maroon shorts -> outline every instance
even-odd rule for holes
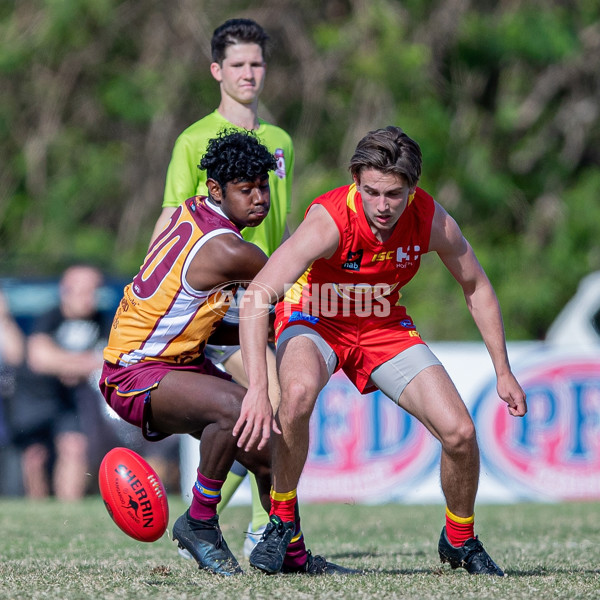
[[[170,434],[150,430],[148,422],[148,410],[150,403],[151,391],[157,387],[164,376],[171,371],[187,371],[219,377],[231,381],[231,376],[215,367],[211,361],[205,358],[202,362],[184,365],[177,365],[170,363],[155,361],[142,362],[127,367],[119,366],[105,361],[99,385],[100,389],[107,402],[111,407],[121,418],[130,423],[141,428],[145,438],[152,441],[157,441],[166,437]]]

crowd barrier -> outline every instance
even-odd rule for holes
[[[526,501],[600,500],[600,351],[561,348],[539,342],[516,342],[507,345],[513,370],[528,395],[529,412],[523,419],[509,416],[506,404],[498,398],[495,387],[496,382],[491,362],[483,343],[430,343],[430,345],[453,379],[475,422],[481,453],[481,474],[478,502],[497,503]],[[442,503],[439,474],[440,445],[421,424],[379,392],[361,396],[342,373],[336,373],[320,394],[310,423],[311,437],[308,459],[299,486],[301,502],[335,502],[373,504],[390,502],[413,503]],[[182,494],[189,502],[198,462],[198,444],[191,437],[184,436],[181,448]],[[249,488],[246,484],[235,494],[233,503],[249,503]]]

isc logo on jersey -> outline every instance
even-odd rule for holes
[[[414,247],[409,246],[405,249],[402,247],[397,248],[395,252],[396,266],[399,268],[405,268],[410,265],[411,265],[420,258],[420,246],[418,245],[412,246]],[[392,260],[394,256],[394,250],[391,251],[376,253],[372,257],[371,262],[382,262]]]
[[[537,499],[570,500],[600,499],[600,356],[576,355],[563,351],[544,354],[525,368],[519,370],[516,375],[527,395],[528,413],[524,418],[514,418],[508,414],[505,403],[497,397],[494,381],[479,397],[473,408],[473,415],[481,443],[482,461],[486,469],[522,497]]]

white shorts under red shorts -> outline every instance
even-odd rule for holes
[[[149,408],[151,391],[157,387],[164,376],[171,371],[189,371],[219,377],[230,381],[232,376],[217,368],[209,359],[205,359],[191,364],[181,365],[157,361],[147,361],[128,366],[120,366],[105,362],[99,384],[100,389],[108,404],[121,418],[130,423],[141,428],[145,438],[151,441],[157,441],[171,435],[161,432],[151,431],[148,422],[147,406]]]
[[[285,329],[294,325],[303,325],[316,331],[334,351],[338,360],[336,371],[341,369],[361,393],[368,393],[377,389],[369,380],[373,370],[410,347],[424,343],[416,329],[412,320],[404,311],[393,311],[388,317],[368,316],[352,319],[336,317],[330,318],[321,316],[317,317],[294,310],[284,310],[284,303],[280,302],[276,308],[275,331],[277,340]]]

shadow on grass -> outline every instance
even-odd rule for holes
[[[504,569],[507,577],[548,577],[560,575],[586,575],[593,576],[600,575],[600,568],[590,569],[548,568],[542,566],[529,569],[519,570]],[[373,567],[360,569],[359,575],[420,575],[425,574],[440,575],[456,573],[464,573],[463,569],[454,570],[440,566],[436,568],[388,569]],[[345,566],[343,560],[363,561],[389,557],[389,552],[365,551],[352,551],[350,552],[340,552],[328,554],[327,558],[332,561],[337,562],[341,561],[342,566]],[[428,556],[429,553],[422,551],[408,552],[396,552],[394,556],[404,556],[417,557]]]
[[[373,575],[386,575],[391,576],[400,575],[404,576],[419,575],[437,575],[438,573],[430,568],[395,569],[367,568],[359,571],[356,575],[362,576]]]
[[[389,557],[389,552],[365,551],[353,551],[349,552],[340,552],[328,554],[327,559],[335,562],[344,566],[349,566],[344,564],[345,560],[363,561],[381,558]],[[409,575],[438,574],[438,570],[427,567],[419,568],[389,569],[377,567],[371,567],[367,568],[359,569],[357,575]],[[401,551],[394,553],[394,556],[419,557],[427,557],[428,553],[421,551]]]
[[[368,550],[370,551],[353,551],[347,552],[327,553],[327,557],[333,560],[344,559],[351,559],[356,558],[361,559],[381,557],[388,557],[390,552],[381,552]],[[418,557],[427,556],[428,553],[421,551],[399,551],[394,553],[394,556],[403,556]]]
[[[377,568],[370,568],[362,569],[355,575],[388,575],[392,576],[397,575],[408,576],[413,575],[456,576],[473,577],[462,569],[453,570],[449,568],[440,567],[436,568],[388,569]],[[533,577],[543,578],[547,577],[564,576],[585,575],[594,577],[600,575],[600,569],[571,570],[567,569],[542,569],[520,570],[510,570],[506,571],[506,578]],[[488,577],[486,574],[474,577]],[[501,580],[504,578],[496,578]]]
[[[551,569],[543,567],[526,570],[506,570],[506,575],[510,577],[546,577],[560,575],[600,575],[600,568],[594,569],[583,569],[553,568]]]

